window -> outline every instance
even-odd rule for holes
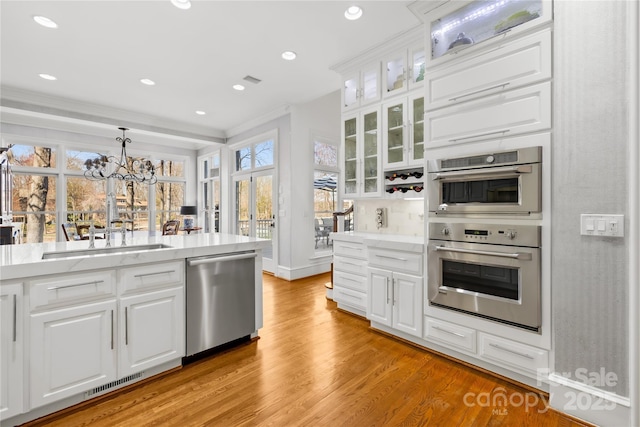
[[[264,167],[270,167],[274,166],[274,139],[267,139],[269,140],[263,141],[239,148],[234,151],[235,159],[235,172],[254,170]]]
[[[24,173],[16,172],[14,168],[12,188],[13,189],[12,200],[13,222],[23,222],[22,231],[24,235],[22,242],[27,243],[50,242],[56,240],[57,227],[56,222],[56,202],[57,180],[55,175]]]
[[[171,219],[180,219],[180,207],[184,205],[185,197],[185,184],[184,161],[163,159],[154,162],[158,181],[155,186],[155,226],[157,230],[160,230],[165,222]],[[149,208],[144,205],[145,200],[139,200],[137,208],[141,213],[146,211],[148,214]]]
[[[329,249],[329,241],[328,234],[333,228],[333,213],[338,205],[339,201],[338,192],[339,172],[338,167],[338,147],[336,142],[331,141],[320,138],[314,138],[314,179],[313,184],[315,249],[320,251]]]
[[[221,196],[220,191],[220,168],[221,164],[220,151],[218,151],[200,160],[200,192],[203,208],[205,213],[204,218],[204,227],[205,232],[220,232],[220,200]]]

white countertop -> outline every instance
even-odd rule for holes
[[[331,233],[330,236],[333,240],[355,242],[362,243],[369,247],[377,247],[398,250],[402,250],[414,252],[423,252],[425,244],[425,237],[421,236],[413,236],[390,234],[384,234],[360,232],[356,232],[350,231],[351,232]]]
[[[4,245],[0,246],[0,281],[63,273],[112,268],[147,263],[170,261],[186,258],[235,252],[240,251],[263,249],[270,244],[269,240],[226,234],[218,234],[200,233],[200,234],[165,236],[133,237],[127,236],[127,246],[132,246],[158,243],[170,246],[166,248],[128,252],[114,252],[107,254],[91,254],[88,240],[81,241]],[[44,252],[56,252],[87,249],[85,255],[68,258],[42,260]],[[116,238],[111,241],[112,248],[120,247],[120,236],[116,234]],[[106,240],[95,240],[95,248],[102,248],[106,246]]]

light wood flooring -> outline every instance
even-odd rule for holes
[[[397,426],[577,426],[585,425],[545,407],[541,397],[538,406],[530,407],[521,403],[528,391],[510,383],[373,331],[365,320],[337,310],[335,303],[326,299],[324,284],[330,279],[328,274],[290,282],[264,275],[264,328],[260,330],[260,339],[193,363],[165,375],[111,394],[90,403],[28,425],[109,427],[118,426]],[[507,406],[498,398],[493,406],[478,396],[481,392],[492,399],[501,394],[507,395]]]

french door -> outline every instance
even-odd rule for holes
[[[270,245],[263,249],[263,270],[274,273],[277,263],[276,250],[277,246],[276,241],[277,236],[275,219],[274,180],[273,169],[247,174],[240,174],[233,177],[234,195],[234,230],[235,234],[270,240]]]

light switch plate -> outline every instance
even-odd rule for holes
[[[581,214],[580,223],[581,235],[594,236],[624,237],[624,215],[587,214]]]

